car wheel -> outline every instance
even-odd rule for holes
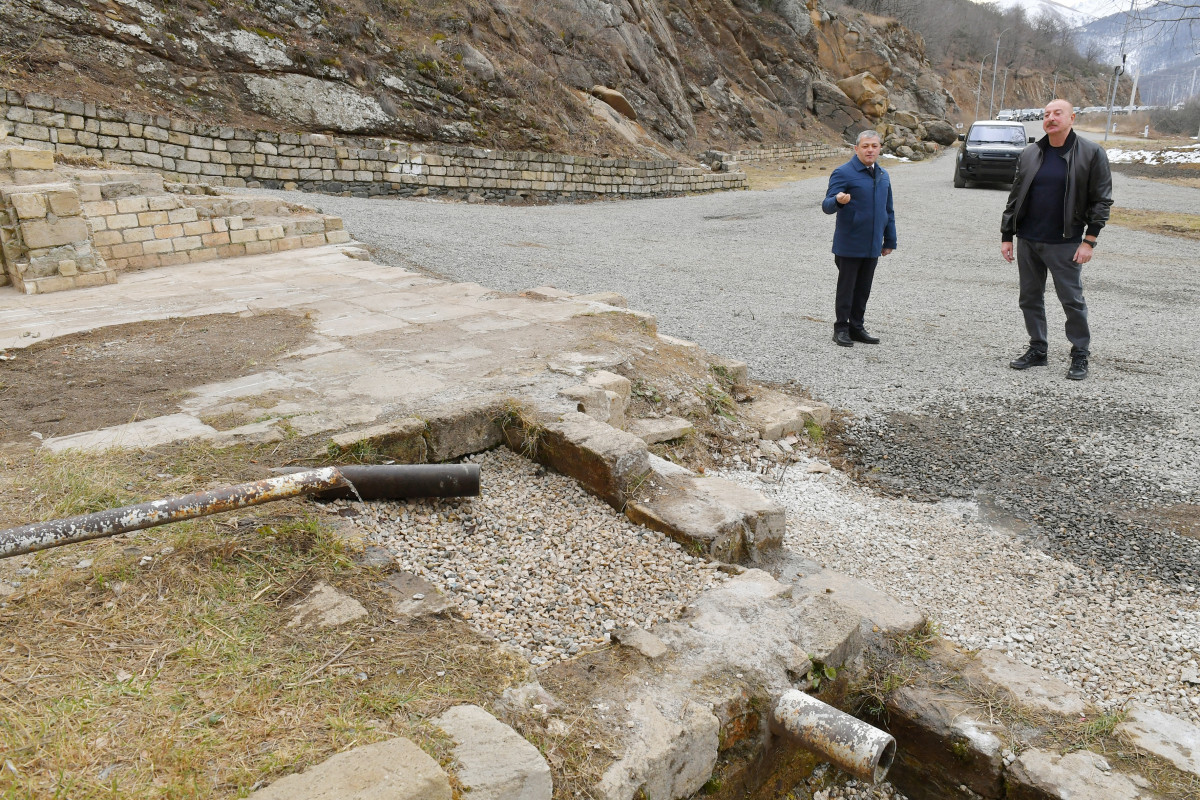
[[[956,167],[954,175],[953,184],[955,188],[966,188],[967,183],[960,170]]]

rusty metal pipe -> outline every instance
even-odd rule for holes
[[[884,779],[891,765],[896,751],[896,742],[892,736],[801,691],[791,690],[782,695],[775,707],[772,717],[773,729],[788,736],[805,748],[825,758],[830,763],[854,777],[874,784]]]
[[[30,524],[0,532],[0,559],[68,544],[107,536],[322,491],[345,485],[345,479],[338,468],[329,467],[290,474],[224,488],[83,515],[65,519]]]
[[[478,496],[480,492],[480,467],[476,464],[423,464],[419,465],[343,465],[338,467],[348,484],[313,494],[314,499],[324,501],[339,499],[368,500],[384,500],[409,498]],[[272,471],[284,474],[298,471],[303,468],[278,468]]]

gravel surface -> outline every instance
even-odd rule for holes
[[[471,458],[481,466],[481,496],[468,500],[430,500],[399,505],[388,503],[351,503],[361,514],[354,519],[372,539],[395,553],[398,566],[431,581],[478,631],[517,648],[537,666],[607,644],[611,630],[631,624],[646,628],[679,615],[683,607],[703,591],[728,579],[713,563],[688,555],[662,534],[637,526],[582,490],[576,482],[502,448]]]

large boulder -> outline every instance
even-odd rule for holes
[[[957,140],[957,132],[951,124],[943,120],[925,122],[926,139],[935,142],[940,145],[947,146],[954,144]]]
[[[247,91],[260,111],[270,117],[284,119],[311,129],[325,129],[348,133],[368,133],[380,130],[393,120],[376,99],[341,83],[297,74],[286,74],[276,77],[248,74],[241,76]]]
[[[887,111],[888,105],[888,90],[871,72],[863,72],[838,81],[837,85],[866,116],[875,120],[880,120]]]

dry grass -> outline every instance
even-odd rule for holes
[[[0,609],[0,749],[5,753],[0,789],[5,798],[199,798],[243,796],[253,788],[348,748],[396,736],[408,736],[446,764],[447,748],[423,720],[459,702],[489,704],[504,688],[525,678],[525,662],[496,649],[459,621],[399,624],[390,619],[390,596],[378,585],[384,573],[356,562],[354,550],[304,503],[284,501],[235,518],[227,514],[0,561],[0,575],[8,592]],[[212,484],[212,471],[261,459],[263,452],[226,453],[187,448],[167,453],[12,457],[4,464],[0,524],[58,516],[183,492]],[[361,621],[327,631],[287,628],[288,607],[321,579],[362,601],[370,615]]]
[[[1194,240],[1200,240],[1200,214],[1122,208],[1114,207],[1111,211],[1109,223],[1115,225],[1142,231],[1179,237]]]

